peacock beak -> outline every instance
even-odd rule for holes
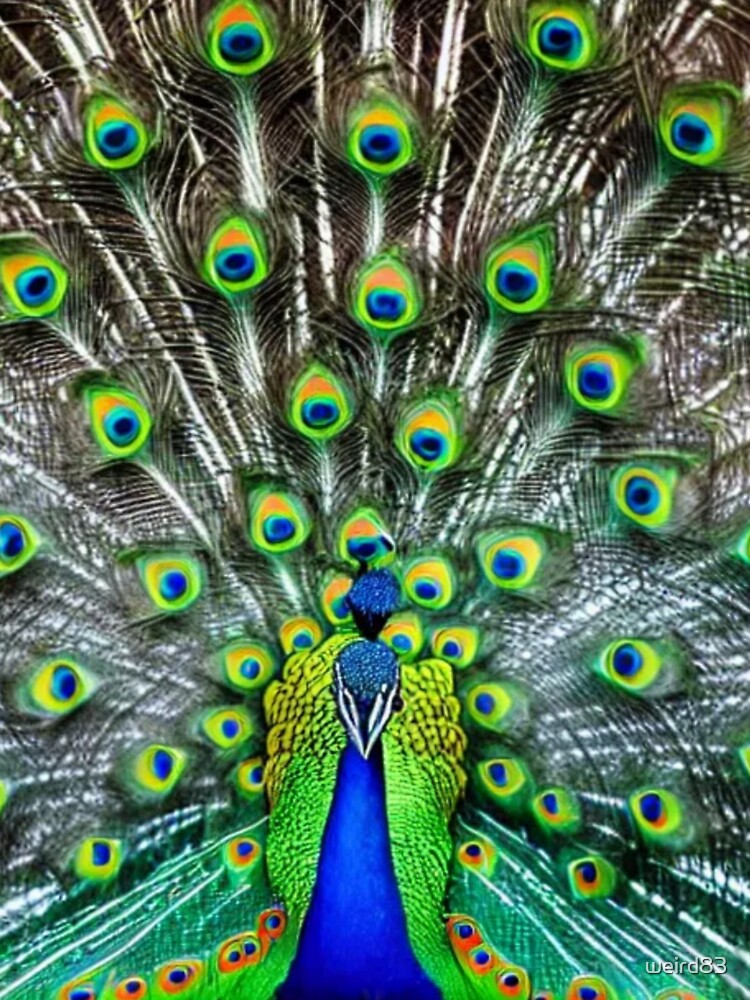
[[[399,672],[397,660],[392,650],[382,642],[359,638],[344,648],[336,659],[334,666],[334,693],[340,717],[348,735],[363,757],[367,759],[390,718],[399,687]]]
[[[341,719],[350,738],[363,757],[367,759],[390,718],[398,688],[397,684],[389,685],[384,683],[369,704],[358,700],[342,679],[340,669],[337,663],[335,674],[335,691],[337,704]]]

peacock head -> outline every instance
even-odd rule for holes
[[[399,685],[399,670],[397,658],[391,648],[377,638],[389,618],[398,608],[401,598],[400,587],[394,575],[387,569],[364,570],[354,583],[346,597],[346,602],[362,638],[346,646],[336,660],[334,671],[334,689],[340,716],[348,734],[363,756],[367,758],[389,720]]]

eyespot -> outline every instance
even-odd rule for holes
[[[262,855],[261,845],[254,839],[245,836],[241,836],[232,839],[224,845],[223,852],[224,864],[234,876],[246,877],[258,864]]]
[[[530,996],[531,982],[528,973],[522,967],[514,965],[503,965],[496,975],[496,983],[498,995],[516,1000],[526,1000]]]
[[[686,820],[683,808],[677,796],[665,789],[657,788],[647,788],[631,795],[629,799],[630,812],[641,834],[647,839],[668,847],[682,847],[690,838],[692,831]]]
[[[555,786],[542,789],[536,794],[532,802],[532,808],[535,818],[545,831],[569,835],[578,831],[581,825],[581,814],[580,805],[576,797],[568,790],[562,787]]]
[[[354,296],[354,315],[358,322],[375,336],[387,339],[402,332],[415,322],[421,312],[422,304],[415,279],[409,269],[394,255],[383,254],[368,263],[356,280]]]
[[[280,906],[274,906],[265,910],[259,915],[258,924],[258,932],[262,942],[266,939],[271,942],[279,940],[286,929],[287,923],[287,917],[285,912]]]
[[[481,570],[490,584],[503,590],[514,591],[521,591],[533,588],[539,579],[548,554],[548,546],[542,533],[531,529],[520,531],[491,531],[480,536],[476,549]]]
[[[35,668],[20,692],[21,705],[34,713],[50,716],[62,717],[71,713],[91,698],[97,687],[95,676],[71,658],[66,656],[47,659]]]
[[[116,458],[129,458],[135,455],[143,448],[149,437],[152,424],[150,415],[140,400],[130,392],[102,387],[95,387],[88,390],[85,397],[93,433],[98,444],[106,455]]]
[[[137,789],[141,792],[156,796],[165,796],[173,790],[183,773],[187,762],[187,755],[181,750],[161,744],[152,744],[143,749],[135,759],[132,772]]]
[[[110,170],[128,169],[138,164],[143,158],[149,148],[149,135],[142,121],[123,103],[113,98],[100,96],[91,100],[84,113],[84,149],[86,157],[93,165]]]
[[[465,695],[464,702],[468,715],[473,722],[486,729],[499,733],[512,731],[525,721],[527,714],[527,698],[513,685],[496,682],[474,684]]]
[[[567,390],[578,406],[591,411],[611,414],[621,408],[627,394],[631,378],[635,370],[635,364],[625,352],[609,346],[589,345],[576,345],[568,352],[565,364],[565,375]]]
[[[52,256],[39,250],[7,254],[0,254],[0,278],[5,296],[13,311],[27,317],[43,317],[51,315],[58,310],[62,303],[68,287],[68,274],[65,268]]]
[[[21,568],[33,558],[40,545],[40,538],[30,523],[20,515],[0,510],[0,578],[15,572]]]
[[[547,303],[552,291],[551,285],[553,246],[550,231],[546,228],[536,230],[510,242],[503,243],[490,251],[485,267],[485,284],[490,300],[509,312],[522,314],[538,311]]]
[[[230,296],[256,288],[268,275],[268,263],[264,237],[260,229],[243,218],[236,216],[225,221],[214,233],[210,240],[204,263],[204,274],[207,281],[221,292]]]
[[[98,996],[94,982],[79,980],[71,984],[66,984],[60,991],[58,995],[58,1000],[97,1000]]]
[[[407,461],[417,469],[426,473],[434,473],[454,465],[460,454],[462,444],[459,433],[457,413],[454,406],[435,398],[412,404],[401,417],[396,433],[396,446]]]
[[[353,415],[352,403],[348,393],[341,381],[322,365],[313,364],[299,377],[292,390],[289,420],[298,432],[312,440],[326,441],[337,435],[351,422]]]
[[[420,606],[433,610],[443,609],[451,603],[455,594],[456,578],[452,567],[447,559],[438,557],[420,557],[409,562],[404,575],[404,588],[408,599]]]
[[[470,971],[479,976],[484,976],[490,974],[498,967],[499,961],[497,956],[491,948],[484,942],[467,954],[467,965]]]
[[[604,980],[596,976],[578,976],[571,981],[566,994],[566,1000],[617,1000],[617,994]]]
[[[203,583],[203,570],[198,560],[185,556],[163,554],[143,557],[136,562],[141,580],[149,597],[158,609],[167,612],[177,612],[185,610],[195,602],[200,595]]]
[[[613,502],[620,513],[629,520],[641,527],[652,530],[656,530],[669,524],[672,514],[677,475],[674,469],[658,469],[642,465],[625,465],[614,473],[611,483],[611,493]]]
[[[220,946],[217,957],[217,969],[222,974],[231,974],[249,966],[258,964],[262,958],[262,950],[258,936],[253,932],[247,932],[230,938]]]
[[[572,861],[568,864],[568,877],[571,890],[575,897],[582,900],[609,897],[616,887],[617,877],[616,871],[610,863],[600,856],[589,855]]]
[[[328,577],[323,587],[320,600],[323,613],[327,620],[334,626],[339,626],[352,621],[353,617],[346,602],[347,595],[351,589],[353,582],[352,578],[348,576],[334,573]]]
[[[502,756],[480,762],[477,769],[480,787],[488,799],[510,811],[515,811],[525,804],[530,788],[530,775],[525,765],[520,759],[507,756]]]
[[[287,492],[279,492],[263,489],[252,493],[249,500],[249,520],[250,540],[257,549],[270,553],[281,553],[288,552],[300,547],[309,536],[312,526],[308,511],[300,499]]]
[[[606,645],[595,660],[594,669],[620,690],[632,695],[651,698],[675,692],[681,685],[683,670],[683,656],[675,644],[666,640],[650,640],[635,638],[620,638]]]
[[[366,565],[368,569],[384,567],[393,562],[395,555],[395,544],[379,514],[371,507],[360,507],[346,519],[339,532],[338,539],[338,554],[345,561],[356,566]]]
[[[468,953],[472,949],[482,944],[483,940],[481,933],[476,923],[471,917],[464,915],[456,915],[449,918],[446,924],[446,928],[449,939],[457,955]]]
[[[207,35],[207,56],[210,63],[218,70],[235,75],[247,76],[256,73],[273,59],[276,47],[269,15],[259,5],[242,0],[230,0],[217,6],[209,20]]]
[[[219,657],[222,677],[225,682],[237,690],[246,691],[258,690],[266,686],[276,671],[276,662],[268,646],[257,641],[249,642],[242,639],[226,645],[220,652]]]
[[[94,837],[83,840],[78,847],[75,854],[73,864],[76,875],[80,878],[95,881],[108,881],[116,876],[122,863],[122,844],[120,840],[115,839]]]
[[[380,633],[379,638],[389,646],[403,662],[409,663],[416,660],[424,645],[424,634],[420,618],[415,614],[406,612],[393,615]]]
[[[213,709],[203,715],[200,728],[203,734],[214,746],[225,750],[232,749],[242,744],[253,734],[254,728],[249,715],[244,707],[240,706]]]
[[[349,158],[354,166],[375,178],[387,176],[403,168],[415,155],[410,123],[405,112],[394,103],[383,102],[359,109],[351,120],[347,144]]]
[[[281,626],[279,632],[279,639],[283,651],[287,656],[295,653],[310,652],[322,641],[323,631],[319,623],[309,616],[298,616],[287,620]]]
[[[579,70],[589,66],[596,56],[598,44],[596,28],[592,12],[580,4],[553,3],[532,4],[529,11],[529,47],[534,57],[550,68],[571,71]]]
[[[497,850],[489,840],[477,837],[462,843],[457,850],[457,857],[463,867],[489,877],[493,874],[497,860]]]
[[[435,630],[431,637],[431,649],[435,656],[446,661],[458,669],[464,669],[472,664],[478,655],[480,643],[480,630],[473,626],[445,626]]]
[[[722,85],[691,89],[679,88],[667,94],[662,104],[659,119],[659,131],[663,142],[670,153],[678,159],[702,167],[718,163],[726,152],[733,113],[734,95],[732,89]]]
[[[264,791],[264,765],[261,757],[253,757],[239,764],[235,772],[235,783],[240,794],[247,798],[255,798]]]
[[[203,976],[204,967],[202,961],[191,959],[185,959],[167,963],[157,970],[156,978],[158,986],[163,992],[171,996],[181,994],[191,990],[198,985]]]
[[[115,988],[115,1000],[144,1000],[148,995],[148,984],[143,978],[136,976],[129,976],[118,983]]]

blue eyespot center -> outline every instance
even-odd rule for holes
[[[174,761],[172,754],[165,750],[159,749],[154,754],[152,760],[152,769],[155,777],[161,781],[165,781],[170,775],[173,769]]]
[[[412,648],[412,642],[408,635],[401,633],[396,633],[391,640],[394,648],[402,652],[409,652]]]
[[[639,650],[630,643],[619,646],[614,652],[612,662],[613,668],[619,676],[631,677],[638,673],[643,664],[643,657]]]
[[[253,853],[254,849],[254,845],[250,841],[242,840],[236,846],[237,854],[241,857],[247,857]]]
[[[185,595],[188,589],[188,579],[186,574],[180,570],[171,570],[162,575],[159,585],[159,591],[163,599],[169,601],[174,601],[178,600]]]
[[[508,779],[507,768],[502,762],[493,762],[489,768],[489,774],[490,778],[494,784],[502,787],[507,784]]]
[[[602,362],[587,362],[580,366],[578,373],[578,387],[581,395],[593,400],[605,400],[611,395],[615,387],[614,377],[610,365]]]
[[[30,307],[37,307],[43,305],[51,299],[55,292],[57,284],[53,271],[48,267],[41,265],[25,269],[16,279],[15,284],[16,291],[23,304]]]
[[[94,866],[101,867],[108,865],[111,859],[111,849],[109,844],[101,841],[96,841],[92,846],[92,862]]]
[[[440,587],[434,581],[428,580],[419,580],[415,586],[415,595],[422,600],[429,601],[434,600],[440,596]]]
[[[538,278],[531,269],[511,261],[502,264],[497,273],[496,280],[496,286],[499,293],[506,298],[516,303],[524,303],[529,301],[537,292],[539,285]]]
[[[578,866],[578,872],[583,882],[590,885],[596,882],[597,876],[597,872],[596,865],[592,862],[587,861],[582,863]]]
[[[659,502],[659,492],[655,484],[650,480],[642,476],[633,476],[626,485],[625,498],[627,505],[635,514],[643,516],[650,515],[657,509]]]
[[[312,399],[305,402],[302,407],[302,420],[307,426],[315,428],[323,428],[331,426],[338,420],[340,413],[338,405],[334,401]]]
[[[251,770],[249,778],[252,784],[259,785],[263,782],[263,770],[262,766],[258,765]]]
[[[295,522],[290,518],[283,516],[271,516],[266,519],[263,524],[263,534],[266,541],[270,544],[280,544],[293,538],[296,532]]]
[[[0,522],[0,560],[6,563],[11,562],[20,555],[25,547],[25,541],[24,534],[18,526],[10,521]]]
[[[255,255],[249,247],[234,246],[222,250],[216,255],[215,266],[219,277],[226,281],[235,283],[248,280],[254,274],[256,267]]]
[[[262,53],[264,46],[263,36],[258,28],[247,22],[229,26],[222,31],[219,40],[219,47],[221,55],[227,62],[243,64],[256,60]]]
[[[356,561],[366,563],[393,550],[394,546],[392,541],[385,535],[379,535],[375,537],[355,538],[347,540],[346,546],[348,555]]]
[[[644,819],[652,823],[657,822],[661,817],[663,810],[663,805],[661,797],[655,793],[647,793],[640,797],[639,805],[640,811]]]
[[[169,981],[174,984],[182,984],[188,979],[188,973],[186,969],[180,967],[170,970],[168,977]]]
[[[267,928],[273,930],[277,929],[280,925],[280,919],[278,915],[272,914],[267,919],[266,924]]]
[[[474,703],[476,709],[480,714],[489,716],[494,711],[495,705],[495,699],[489,692],[481,692],[475,699]]]
[[[221,724],[221,729],[223,736],[227,739],[233,739],[240,733],[240,724],[235,718],[225,718]]]
[[[457,935],[461,938],[465,940],[472,936],[473,932],[473,928],[470,924],[464,923],[458,923],[455,928]]]
[[[139,991],[141,984],[138,980],[129,980],[125,985],[126,992],[133,994]]]
[[[714,146],[714,137],[709,125],[701,118],[693,113],[683,112],[675,117],[671,125],[671,136],[674,146],[681,151],[689,155],[700,155],[711,151]]]
[[[582,986],[579,991],[580,1000],[597,1000],[598,992],[595,988],[588,986]]]
[[[410,446],[412,451],[421,458],[427,461],[433,461],[441,457],[444,447],[444,437],[437,432],[427,429],[419,429],[412,434],[410,438]]]
[[[444,643],[442,651],[444,656],[453,657],[459,657],[462,651],[459,643],[454,640],[449,640]]]
[[[397,159],[402,150],[402,139],[397,127],[379,124],[365,127],[362,131],[359,138],[359,148],[362,155],[365,159],[379,165],[387,165]]]
[[[233,964],[238,962],[241,960],[242,954],[240,951],[235,949],[229,952],[227,956],[227,960]]]
[[[69,995],[69,1000],[93,1000],[94,995],[88,987],[84,987],[80,988],[76,988],[71,991]]]
[[[387,289],[373,289],[366,297],[366,306],[370,318],[377,321],[390,322],[395,322],[402,318],[407,308],[406,296],[398,291]]]
[[[503,976],[503,984],[511,987],[519,985],[520,981],[519,977],[514,973],[508,973]]]
[[[557,815],[559,811],[559,805],[557,797],[555,793],[546,793],[541,800],[544,807],[547,812],[552,815]]]
[[[112,120],[99,127],[96,132],[96,141],[99,151],[105,158],[113,160],[122,158],[129,155],[136,149],[139,140],[137,128],[131,122]]]
[[[311,647],[313,643],[313,636],[307,631],[301,631],[294,637],[292,645],[297,649],[306,649]]]
[[[104,419],[103,424],[105,434],[112,443],[118,446],[125,446],[132,443],[137,437],[140,431],[140,421],[137,414],[129,407],[117,406],[108,412]]]
[[[59,701],[67,701],[73,698],[76,693],[78,686],[78,679],[74,671],[66,666],[58,666],[53,672],[51,682],[51,690],[54,697]]]
[[[476,858],[482,855],[482,849],[480,845],[475,843],[471,843],[466,846],[465,853],[470,857]]]
[[[489,953],[485,950],[481,950],[476,952],[474,956],[474,960],[475,964],[481,966],[485,965],[489,962],[491,957]]]
[[[559,17],[552,17],[547,20],[540,29],[538,38],[539,48],[542,53],[553,58],[562,59],[574,59],[578,54],[583,44],[583,37],[579,27],[570,19]]]
[[[244,944],[244,951],[246,955],[252,955],[256,952],[257,948],[256,944],[251,941],[246,941]]]
[[[239,669],[240,674],[247,680],[254,680],[261,674],[261,664],[256,658],[250,657],[246,657],[242,662]]]
[[[511,580],[517,579],[523,574],[525,567],[525,560],[521,554],[511,549],[504,549],[500,548],[495,554],[492,561],[492,570],[494,575],[500,579]]]

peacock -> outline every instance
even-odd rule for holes
[[[0,5],[0,1000],[728,1000],[750,994],[750,6],[741,0],[1,0]]]

